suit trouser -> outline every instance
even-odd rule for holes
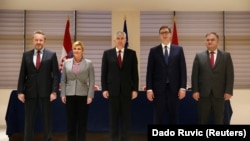
[[[68,137],[68,141],[86,141],[87,120],[88,114],[87,96],[67,96],[66,99],[66,104],[67,122],[67,126],[68,132],[67,130]]]
[[[153,102],[154,110],[154,124],[164,124],[165,121],[165,124],[178,124],[178,111],[179,111],[178,107],[179,101],[177,95],[178,95],[177,92],[175,93],[171,90],[169,84],[166,84],[163,89],[154,90],[155,97]]]
[[[111,141],[119,141],[119,134],[121,138],[121,141],[129,141],[130,120],[131,104],[131,96],[118,96],[116,97],[110,97],[109,100],[110,120],[110,125]]]
[[[216,98],[211,94],[210,96],[205,98],[203,97],[201,97],[198,101],[198,123],[201,124],[209,124],[210,115],[212,115],[214,124],[224,124],[224,116],[225,102],[224,98]]]
[[[24,106],[25,108],[25,124],[24,129],[24,141],[34,141],[34,137],[35,119],[37,107],[38,105],[41,114],[43,126],[44,134],[44,141],[51,141],[52,139],[52,122],[51,105],[50,98],[48,97],[44,98],[27,98],[26,97]]]

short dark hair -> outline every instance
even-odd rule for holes
[[[170,31],[168,32],[171,33],[171,28],[166,25],[162,25],[159,30],[159,34],[161,30],[165,28],[166,28]]]
[[[214,35],[218,38],[216,39],[219,39],[219,35],[215,32],[212,32],[208,33],[204,36],[207,37],[209,35],[213,34]]]
[[[31,38],[33,38],[35,34],[40,34],[44,36],[44,40],[46,40],[46,36],[44,32],[40,30],[38,30],[33,33],[33,37]]]

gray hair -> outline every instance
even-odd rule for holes
[[[115,40],[118,35],[123,35],[126,40],[126,33],[122,31],[117,31],[114,36],[114,38]]]

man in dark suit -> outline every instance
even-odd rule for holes
[[[154,117],[154,124],[163,124],[166,120],[166,124],[178,124],[178,115],[179,107],[178,109],[179,100],[183,99],[186,94],[186,89],[185,91],[187,78],[186,69],[186,63],[183,49],[181,46],[175,45],[170,43],[171,37],[171,29],[165,25],[160,27],[159,31],[159,35],[162,43],[150,49],[148,59],[146,79],[147,98],[149,101],[153,101]],[[167,118],[164,118],[166,112],[167,110]]]
[[[51,102],[56,99],[58,90],[59,80],[59,74],[58,63],[56,53],[50,51],[44,48],[44,46],[46,39],[45,34],[41,31],[36,31],[33,35],[33,41],[34,49],[28,51],[23,54],[19,77],[17,90],[18,92],[18,99],[24,103],[25,113],[24,141],[34,141],[34,128],[36,109],[38,105],[41,113],[44,132],[44,141],[52,141],[52,129]]]
[[[136,53],[133,49],[124,48],[126,41],[126,33],[121,31],[117,31],[115,35],[114,41],[115,47],[104,51],[102,59],[101,76],[101,80],[103,95],[103,97],[109,100],[110,122],[110,130],[111,138],[110,136],[111,141],[119,141],[119,134],[122,141],[129,141],[130,119],[131,103],[131,99],[135,99],[138,94],[138,63]],[[121,131],[120,129],[121,126]]]
[[[225,52],[217,48],[219,43],[219,36],[214,32],[206,34],[205,39],[207,50],[196,54],[193,64],[192,75],[192,84],[193,98],[198,101],[198,124],[208,124],[209,122],[210,113],[212,112],[214,124],[223,124],[224,116],[225,100],[229,100],[233,94],[234,72],[233,65],[230,53]]]

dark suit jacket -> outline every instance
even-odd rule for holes
[[[222,98],[223,98],[225,92],[226,93],[233,94],[234,73],[233,65],[230,53],[228,53],[218,49],[218,52],[214,68],[212,69],[210,66],[210,62],[208,50],[200,53],[197,53],[194,60],[192,74],[192,88],[193,92],[200,92],[200,96],[203,97],[208,97],[211,91],[212,90],[215,97]]]
[[[173,94],[177,94],[180,88],[186,88],[187,75],[186,68],[186,63],[184,55],[183,47],[172,44],[171,43],[170,49],[170,53],[168,61],[168,65],[165,64],[162,46],[161,45],[161,44],[157,46],[150,49],[148,60],[147,68],[146,83],[147,90],[151,89],[154,91],[165,88],[166,82],[167,72],[170,85],[170,87],[172,90]]]
[[[138,72],[138,63],[136,53],[134,50],[124,48],[124,54],[122,64],[122,68],[120,68],[118,62],[117,57],[116,48],[112,48],[105,51],[104,52],[102,59],[101,81],[102,87],[102,91],[109,91],[110,96],[115,96],[121,93],[122,91],[123,96],[131,96],[131,92],[134,91],[138,91],[138,83],[139,79]],[[120,90],[121,87],[121,92]]]
[[[33,59],[34,49],[31,50],[23,53],[23,55],[18,84],[18,93],[24,93],[26,98],[27,97],[33,98],[36,97],[49,97],[52,91],[53,92],[58,92],[59,78],[59,74],[58,63],[56,53],[50,51],[46,49],[44,49],[41,64],[39,70],[36,70],[36,68],[33,62]]]

